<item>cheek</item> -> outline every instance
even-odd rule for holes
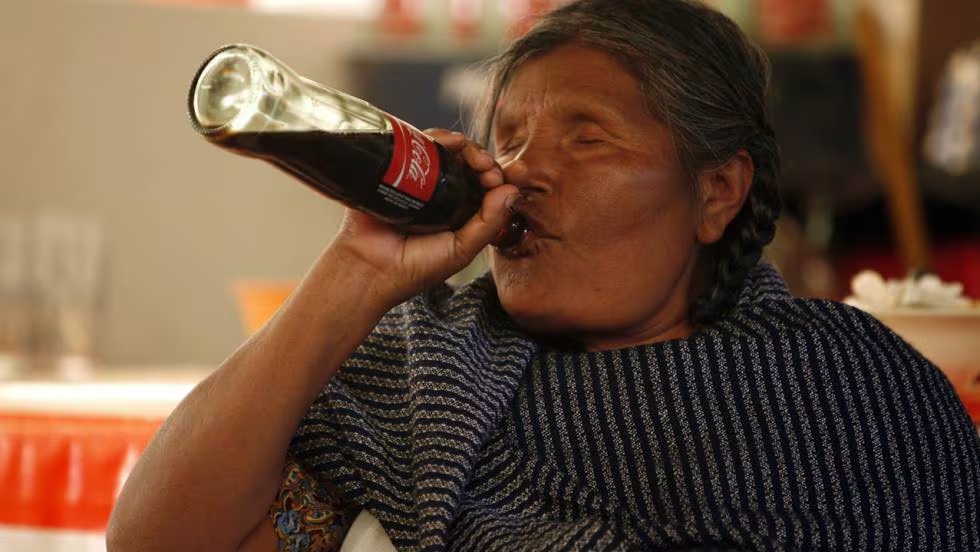
[[[634,253],[650,252],[664,246],[656,244],[672,240],[684,240],[696,233],[696,216],[692,192],[674,171],[654,169],[641,165],[630,170],[607,171],[603,174],[616,174],[616,177],[604,176],[590,180],[588,185],[570,191],[561,201],[563,226],[572,239],[570,243],[577,246],[599,248],[606,252],[619,247],[634,249]]]

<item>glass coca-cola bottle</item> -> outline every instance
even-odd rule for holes
[[[477,175],[463,161],[412,126],[362,100],[304,78],[265,51],[249,45],[229,45],[211,54],[196,73],[189,95],[189,113],[194,128],[210,142],[240,154],[266,160],[325,195],[374,216],[409,233],[424,233],[459,228],[479,210],[484,192]],[[524,226],[523,219],[516,213],[496,244],[504,247],[520,239]]]

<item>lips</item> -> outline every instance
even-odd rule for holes
[[[516,243],[496,247],[497,252],[502,256],[506,258],[513,259],[525,257],[531,254],[530,244],[534,241],[535,237],[532,230],[528,229],[523,232],[520,238]]]
[[[503,256],[507,258],[520,258],[529,256],[534,253],[536,249],[534,246],[541,240],[555,240],[559,239],[557,235],[549,231],[538,215],[519,205],[514,209],[516,214],[520,216],[525,222],[526,228],[515,243],[509,243],[505,246],[497,247],[497,251]]]

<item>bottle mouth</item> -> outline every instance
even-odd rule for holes
[[[236,120],[248,120],[255,112],[260,83],[255,82],[255,76],[259,74],[254,57],[249,55],[249,48],[238,45],[230,45],[219,49],[205,60],[192,82],[188,100],[188,108],[191,121],[197,131],[206,135],[216,134],[230,126]]]

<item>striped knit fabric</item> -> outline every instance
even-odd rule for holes
[[[777,273],[765,264],[752,273],[735,311],[717,326],[682,340],[595,353],[550,350],[536,344],[511,326],[496,300],[491,280],[484,278],[454,294],[444,287],[392,310],[325,389],[298,430],[290,451],[311,469],[332,479],[349,499],[372,511],[401,550],[980,550],[980,439],[947,380],[936,368],[871,316],[831,301],[791,299]]]

